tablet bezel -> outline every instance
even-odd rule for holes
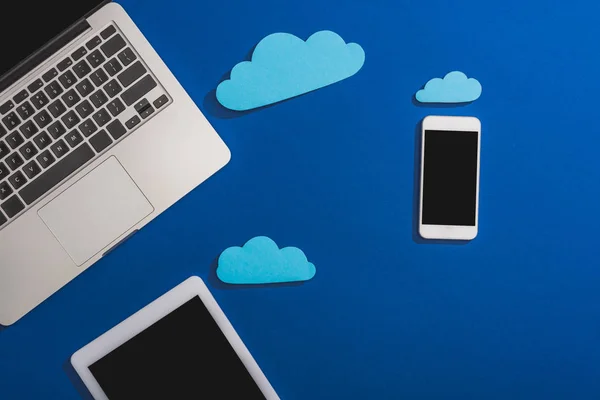
[[[193,276],[169,291],[82,348],[72,355],[71,364],[95,400],[109,400],[89,369],[91,365],[193,298],[198,295],[229,342],[267,400],[279,400],[278,396],[260,368],[200,277]]]

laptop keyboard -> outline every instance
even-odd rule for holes
[[[114,25],[109,25],[98,34],[84,41],[83,45],[60,59],[57,63],[15,90],[11,98],[0,105],[0,229],[28,208],[62,182],[162,110],[171,101],[167,94]]]

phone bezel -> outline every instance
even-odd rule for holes
[[[420,236],[426,239],[457,240],[472,240],[478,235],[479,205],[480,167],[481,143],[481,123],[478,118],[472,117],[440,116],[428,116],[422,121],[421,138],[420,188],[419,231]],[[454,132],[458,131],[469,132],[477,131],[478,135],[477,166],[476,214],[475,222],[475,226],[433,225],[423,224],[423,191],[425,160],[425,131],[432,130]]]

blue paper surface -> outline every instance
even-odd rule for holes
[[[271,34],[262,40],[256,47],[252,56],[252,60],[239,63],[232,69],[230,79],[224,81],[217,87],[216,96],[220,103],[231,110],[242,111],[256,108],[279,102],[332,84],[351,77],[361,69],[365,60],[365,53],[361,46],[355,43],[346,44],[340,36],[330,31],[321,31],[312,35],[306,42],[292,34],[284,33]]]
[[[478,99],[482,92],[482,86],[476,79],[467,77],[467,75],[459,71],[454,71],[447,74],[443,79],[439,78],[432,79],[425,85],[424,89],[418,91],[415,98],[422,103],[463,103],[472,102]]]
[[[600,389],[598,234],[600,183],[596,97],[600,90],[600,52],[595,51],[600,33],[600,2],[585,0],[545,2],[463,0],[459,1],[338,0],[272,1],[119,0],[235,155],[228,165],[13,326],[0,331],[0,383],[2,400],[83,400],[64,368],[71,354],[191,275],[200,275],[283,400],[419,399],[424,400],[597,400]],[[437,109],[445,115],[475,115],[485,124],[481,140],[480,234],[470,245],[424,244],[417,240],[420,169],[420,121],[433,110],[411,105],[411,96],[429,80],[459,68],[485,85],[481,98],[465,107]],[[284,31],[306,38],[325,27],[341,34],[346,40],[359,42],[369,56],[360,72],[343,83],[237,119],[210,114],[205,101],[219,79],[268,33]],[[299,287],[246,288],[223,284],[215,274],[216,258],[227,246],[243,244],[259,232],[276,240],[279,246],[297,245],[319,269],[314,279]],[[177,154],[162,155],[176,161]]]
[[[272,239],[260,235],[250,240],[242,247],[231,247],[225,250],[219,258],[217,271],[217,275],[222,282],[233,284],[258,284],[281,283],[304,281],[312,279],[316,272],[315,266],[308,261],[304,253],[296,247],[288,247],[280,249]]]

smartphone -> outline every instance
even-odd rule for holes
[[[426,239],[461,240],[472,240],[477,236],[478,228],[481,124],[477,118],[468,117],[429,116],[424,119],[422,125],[420,209],[419,234]]]

